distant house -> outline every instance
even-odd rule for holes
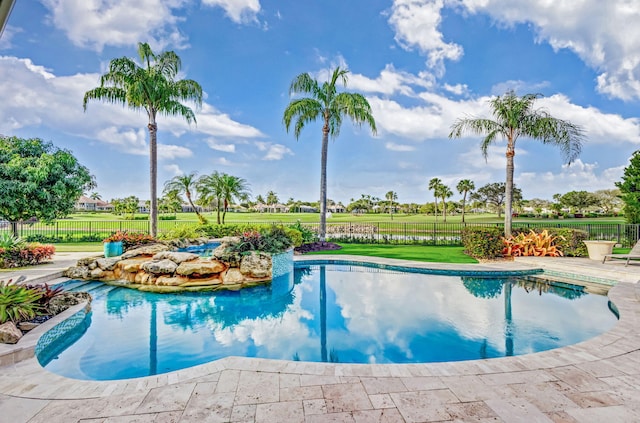
[[[281,204],[269,204],[271,205],[263,204],[257,204],[251,208],[252,210],[260,213],[268,212],[266,213],[285,213],[289,212],[289,207]]]
[[[306,205],[302,205],[298,207],[299,212],[306,213],[317,213],[318,211],[317,209],[311,206]]]
[[[95,200],[86,196],[82,195],[76,202],[74,207],[76,211],[113,211],[114,208],[112,204],[101,200]]]

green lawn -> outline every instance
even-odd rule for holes
[[[78,242],[76,243],[57,243],[53,244],[56,252],[103,252],[103,244],[100,242]]]
[[[315,255],[324,254],[353,255],[381,257],[399,259],[412,260],[426,262],[457,263],[478,263],[478,261],[468,256],[463,253],[463,247],[441,246],[423,246],[405,245],[351,244],[341,244],[342,249],[340,250],[311,253]]]

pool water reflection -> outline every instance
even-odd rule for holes
[[[50,371],[73,378],[102,380],[128,378],[168,372],[228,356],[243,356],[293,360],[359,363],[404,363],[466,360],[524,354],[577,343],[609,330],[618,319],[608,308],[608,297],[588,294],[580,288],[565,289],[520,278],[494,279],[404,273],[369,267],[329,264],[297,266],[294,272],[275,279],[273,284],[239,291],[210,294],[151,294],[117,287],[93,301],[89,327],[80,338],[44,366]]]

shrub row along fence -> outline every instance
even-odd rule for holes
[[[503,227],[503,223],[433,223],[381,222],[347,223],[327,223],[327,239],[336,242],[351,243],[448,245],[455,246],[462,245],[461,233],[464,228],[481,227]],[[18,222],[18,235],[26,240],[49,243],[70,242],[93,242],[100,241],[117,231],[149,233],[149,222],[140,220],[96,221],[59,220],[51,224],[45,224],[41,222]],[[570,228],[583,230],[588,233],[588,239],[615,241],[625,247],[633,246],[640,238],[640,224],[572,223],[549,221],[550,222],[518,223],[514,224],[514,230],[526,230],[540,228]],[[183,225],[197,225],[197,221],[167,221],[159,220],[158,225],[159,232],[167,231]],[[6,222],[0,226],[0,232],[11,232],[11,226]],[[317,232],[319,227],[318,223],[305,223],[304,225]],[[268,224],[281,222],[250,222],[254,224]]]

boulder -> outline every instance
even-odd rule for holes
[[[169,246],[162,244],[150,244],[133,249],[129,250],[122,254],[121,259],[128,259],[139,256],[152,256],[160,252],[169,250]]]
[[[95,262],[96,258],[95,256],[93,257],[85,257],[78,260],[76,265],[79,267],[85,266],[89,266],[91,263]]]
[[[87,267],[91,270],[92,270],[96,269],[97,265],[95,261],[94,261],[90,263]]]
[[[9,321],[4,323],[5,324],[0,325],[0,343],[12,344],[16,344],[20,340],[23,335],[21,331],[17,328],[13,322]]]
[[[35,322],[31,322],[25,321],[24,322],[20,322],[17,324],[17,328],[21,331],[29,331],[39,326],[40,324]]]
[[[173,274],[178,266],[175,262],[167,258],[162,260],[156,261],[147,261],[141,265],[141,269],[149,273],[156,274]]]
[[[137,273],[141,268],[142,265],[150,260],[146,257],[134,257],[136,258],[131,258],[120,261],[117,265],[118,268],[122,269],[123,272],[133,273]]]
[[[189,282],[183,284],[180,286],[187,287],[200,287],[220,285],[222,281],[219,275],[215,275],[214,277],[206,278],[190,279]]]
[[[86,292],[63,292],[50,299],[49,303],[47,307],[49,314],[56,315],[67,309],[72,306],[79,304],[85,301],[91,302],[91,295]]]
[[[228,267],[223,263],[214,259],[199,259],[199,260],[184,262],[179,265],[175,271],[177,274],[186,276],[194,274],[204,275],[215,274],[223,272]]]
[[[91,270],[90,274],[90,278],[93,279],[101,279],[104,277],[105,271],[98,267]]]
[[[266,278],[271,277],[272,267],[272,260],[270,254],[258,252],[251,252],[250,254],[243,256],[240,265],[240,272],[245,275],[255,278]]]
[[[88,267],[84,266],[72,266],[67,269],[64,273],[65,276],[71,279],[88,279],[90,271]]]
[[[240,269],[236,268],[230,268],[226,271],[221,274],[222,283],[225,285],[232,285],[241,284],[245,279],[244,275],[240,271]]]
[[[121,259],[120,255],[116,257],[104,258],[100,258],[95,261],[96,264],[100,269],[109,271],[113,270],[116,264],[121,260]]]
[[[175,263],[180,264],[186,261],[194,260],[200,258],[197,254],[186,252],[163,251],[163,252],[158,253],[153,256],[153,260],[162,260],[167,259],[172,261]]]
[[[179,286],[189,282],[190,278],[183,276],[160,276],[156,279],[155,284],[161,286]]]

